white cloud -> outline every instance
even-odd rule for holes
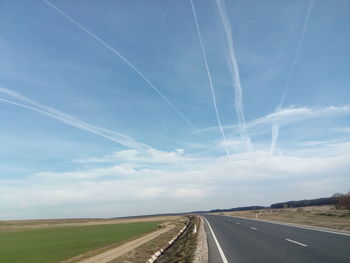
[[[56,172],[46,171],[37,173],[36,176],[42,179],[48,179],[50,178],[58,180],[74,180],[91,179],[95,179],[106,176],[128,176],[136,174],[136,170],[132,166],[128,164],[123,164],[104,168],[93,169],[81,171],[60,172]]]
[[[218,144],[219,147],[227,147],[232,153],[243,152],[246,150],[246,143],[243,141],[239,139],[231,139],[224,141],[220,141]]]
[[[197,146],[208,154],[220,148],[228,147],[233,154],[231,160],[224,156],[201,157],[201,155],[188,154],[183,148],[170,151],[162,151],[151,148],[121,150],[104,156],[73,160],[79,169],[64,172],[50,171],[42,171],[20,181],[3,179],[0,183],[0,199],[4,201],[0,206],[0,210],[8,211],[6,204],[11,204],[13,208],[28,210],[39,209],[50,209],[54,207],[76,207],[80,217],[92,213],[82,209],[87,206],[100,212],[99,216],[125,216],[110,208],[117,207],[125,203],[133,203],[132,208],[126,209],[129,215],[138,214],[146,204],[151,207],[155,202],[162,207],[177,207],[178,211],[205,209],[261,204],[267,205],[272,202],[288,199],[296,196],[313,197],[305,186],[315,184],[329,194],[341,191],[349,181],[350,159],[350,144],[341,139],[319,141],[315,140],[305,141],[297,144],[295,149],[284,149],[279,155],[271,156],[267,145],[255,143],[255,150],[244,152],[245,146],[241,140],[233,138],[224,142],[222,141]],[[316,118],[350,113],[350,105],[341,107],[313,108],[287,108],[247,123],[247,128],[252,129],[268,125],[278,120],[281,125],[309,118]],[[293,191],[286,191],[288,184]],[[105,210],[99,210],[102,203]],[[60,217],[57,211],[56,217]]]
[[[203,189],[188,187],[181,187],[176,189],[171,192],[171,196],[172,196],[177,199],[200,199],[205,197],[208,193]]]
[[[187,170],[173,170],[160,166],[144,168],[139,168],[144,165],[136,162],[114,165],[96,169],[87,169],[83,171],[57,172],[46,171],[30,177],[26,180],[1,180],[0,185],[0,199],[3,201],[0,210],[5,208],[4,204],[10,204],[17,209],[32,209],[36,208],[47,209],[51,207],[67,206],[82,207],[89,205],[90,209],[96,209],[103,203],[106,209],[100,216],[122,216],[116,210],[110,211],[107,208],[132,201],[133,205],[128,211],[129,215],[137,214],[145,204],[150,205],[156,202],[163,207],[178,207],[181,211],[196,210],[200,207],[211,208],[261,204],[268,204],[274,202],[297,197],[313,197],[307,186],[317,182],[318,189],[324,189],[323,195],[332,194],[348,187],[350,164],[350,144],[337,143],[333,147],[332,155],[315,157],[312,153],[306,156],[296,151],[288,153],[282,156],[270,156],[269,150],[257,150],[247,153],[237,153],[232,156],[232,160],[228,161],[225,156],[194,162],[185,163]],[[294,191],[286,191],[287,185]],[[127,155],[131,152],[122,152]],[[264,196],[267,191],[269,195]]]
[[[163,165],[167,165],[172,164],[172,167],[185,168],[181,166],[186,163],[193,162],[199,159],[193,157],[185,156],[183,149],[177,149],[174,151],[162,151],[155,149],[149,149],[146,151],[141,151],[134,149],[127,150],[117,151],[111,154],[100,157],[96,157],[79,159],[72,161],[78,163],[125,163],[125,162],[141,164],[144,166],[147,165],[156,165],[154,164]]]

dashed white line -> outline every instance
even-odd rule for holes
[[[290,239],[286,239],[286,241],[294,243],[304,247],[308,247],[308,245],[295,241]]]
[[[236,222],[236,224],[240,224],[240,222]]]
[[[258,229],[254,227],[250,227],[250,229],[255,230],[257,231]]]
[[[350,232],[348,231],[343,232],[339,232],[335,230],[333,230],[317,227],[303,225],[295,224],[290,223],[276,222],[260,219],[247,218],[236,216],[232,216],[233,218],[240,219],[255,221],[268,223],[272,224],[283,225],[285,226],[311,230],[323,232],[340,235],[349,236],[350,236]]]
[[[210,224],[209,223],[206,218],[203,217],[206,222],[208,225],[212,235],[219,251],[220,255],[222,259],[223,263],[228,263],[228,261],[218,241],[212,229]]]

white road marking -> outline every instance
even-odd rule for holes
[[[315,227],[303,225],[299,225],[290,223],[276,222],[261,219],[243,218],[245,217],[232,216],[233,218],[249,220],[254,221],[263,222],[273,224],[281,225],[298,228],[312,230],[316,231],[323,232],[340,235],[349,236],[350,236],[350,235],[349,231],[345,232],[337,232],[336,230],[324,229],[319,227]]]
[[[220,255],[222,259],[223,263],[228,263],[228,261],[218,241],[212,229],[210,224],[209,223],[206,218],[203,217],[206,222],[208,225],[212,235],[219,251]]]
[[[236,224],[240,224],[240,222],[236,222]]]
[[[254,227],[250,227],[250,229],[255,230],[257,231],[258,229]]]
[[[286,241],[287,241],[297,244],[301,246],[308,247],[308,245],[295,241],[290,239],[286,239]]]

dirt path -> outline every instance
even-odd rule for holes
[[[113,249],[107,251],[87,259],[81,261],[78,263],[106,263],[133,250],[142,245],[162,234],[170,230],[176,226],[173,225],[167,225],[165,228],[158,230],[140,238],[133,240]]]

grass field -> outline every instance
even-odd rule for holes
[[[97,249],[115,243],[120,243],[154,230],[161,222],[146,222],[115,224],[109,224],[85,226],[47,227],[49,228],[30,229],[13,231],[13,230],[0,230],[0,262],[3,263],[55,263],[78,255],[90,250]]]

